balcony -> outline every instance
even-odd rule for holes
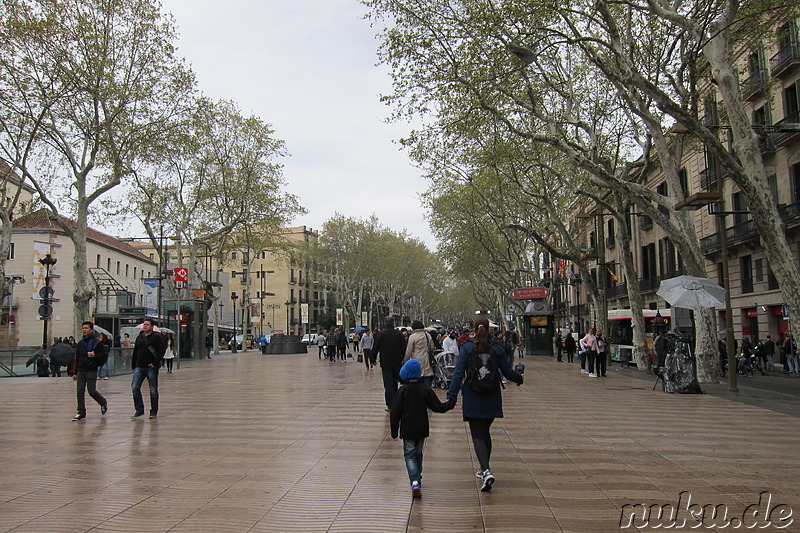
[[[716,190],[718,174],[716,167],[708,167],[699,172],[700,178],[700,189],[704,191]]]
[[[795,138],[800,134],[800,111],[795,111],[775,124],[775,129],[776,129],[774,142],[776,146],[786,143]]]
[[[770,59],[770,72],[773,77],[782,77],[790,74],[794,68],[800,63],[800,45],[796,44],[792,44],[781,48],[779,52]]]
[[[758,138],[759,148],[763,155],[775,153],[776,148],[775,143],[775,132],[766,128],[756,132]]]
[[[742,97],[746,100],[753,100],[757,97],[762,95],[769,87],[769,75],[765,68],[760,68],[742,83]]]

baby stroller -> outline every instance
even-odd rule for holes
[[[456,362],[458,355],[451,352],[440,352],[434,356],[436,364],[434,371],[435,373],[434,387],[438,386],[442,389],[448,389],[451,384]]]

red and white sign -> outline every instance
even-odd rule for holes
[[[183,267],[173,268],[173,276],[176,288],[180,289],[188,287],[188,268]]]
[[[545,287],[528,287],[526,288],[517,288],[510,291],[509,296],[513,299],[517,300],[540,299],[546,298],[549,294],[549,289]]]

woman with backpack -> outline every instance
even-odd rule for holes
[[[524,377],[515,371],[509,363],[505,350],[500,344],[491,341],[488,318],[479,314],[474,321],[475,336],[461,346],[455,368],[452,383],[447,395],[448,401],[454,406],[456,402],[459,390],[462,390],[463,403],[462,408],[463,418],[469,425],[475,451],[480,467],[476,475],[482,481],[481,492],[490,491],[495,480],[491,472],[489,463],[492,449],[490,428],[495,418],[503,418],[500,371],[509,380],[521,385]]]

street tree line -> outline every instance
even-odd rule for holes
[[[258,117],[243,115],[232,101],[213,101],[199,94],[193,72],[175,52],[176,30],[174,19],[151,0],[66,0],[58,3],[44,0],[3,0],[0,4],[0,153],[12,170],[2,176],[4,189],[15,194],[4,194],[0,207],[0,297],[8,293],[4,272],[21,191],[13,181],[15,175],[35,189],[38,203],[56,215],[55,220],[74,243],[74,284],[75,330],[89,313],[89,301],[92,295],[86,255],[86,230],[91,220],[118,220],[121,227],[133,218],[141,221],[154,248],[161,254],[163,236],[195,265],[199,250],[217,257],[241,247],[265,247],[283,225],[304,211],[295,196],[283,191],[284,182],[280,160],[287,151],[270,126]],[[75,220],[75,228],[63,223],[59,215]],[[121,199],[115,199],[112,190],[127,190]]]
[[[563,3],[427,0],[364,0],[372,20],[383,27],[380,57],[395,79],[392,93],[384,97],[396,119],[414,118],[424,124],[404,140],[410,155],[427,170],[432,183],[428,196],[441,237],[465,230],[450,215],[456,210],[460,221],[480,221],[480,228],[470,227],[475,247],[487,254],[502,255],[506,241],[515,242],[520,268],[543,251],[577,263],[595,306],[601,305],[600,291],[581,260],[579,232],[572,220],[579,213],[612,215],[617,239],[623,250],[629,250],[631,213],[646,215],[665,231],[683,260],[687,274],[706,277],[705,264],[690,214],[673,208],[685,195],[680,173],[685,150],[702,145],[728,170],[747,201],[767,256],[791,313],[800,313],[800,276],[772,200],[756,133],[749,121],[739,85],[736,63],[740,48],[774,33],[777,20],[791,16],[799,7],[775,2],[689,2],[670,4],[648,0],[620,3],[603,0]],[[702,382],[719,380],[712,311],[696,314],[698,374]],[[479,262],[465,252],[462,269],[493,265],[492,275],[483,276],[484,284],[499,291],[505,283],[506,261],[495,256]],[[637,362],[645,362],[646,353],[642,320],[634,320]],[[727,112],[725,128],[704,119],[712,116],[715,93]],[[639,279],[629,251],[621,256],[621,272],[628,281]],[[641,297],[636,283],[626,283],[634,316],[641,316]],[[666,191],[654,191],[645,181],[657,173],[664,176]],[[445,214],[447,189],[460,192],[458,206]],[[673,135],[675,123],[692,137]]]

